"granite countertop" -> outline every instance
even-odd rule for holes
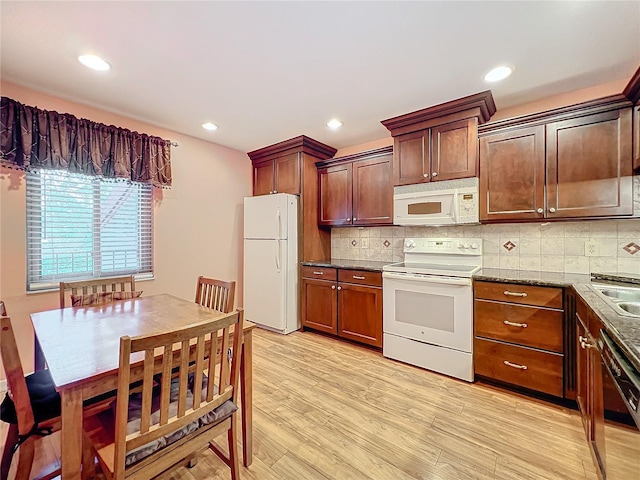
[[[365,260],[334,259],[327,261],[305,261],[300,263],[305,266],[310,266],[332,268],[352,269],[372,271],[381,272],[383,267],[394,262],[371,261]]]
[[[472,277],[476,280],[497,281],[530,285],[545,286],[572,287],[575,291],[589,306],[597,314],[609,335],[636,368],[640,371],[640,318],[619,315],[604,299],[593,290],[591,283],[591,276],[584,274],[572,274],[518,270],[494,269],[483,268]],[[635,284],[640,283],[636,276],[608,275],[598,275],[597,283],[604,283],[614,281]]]

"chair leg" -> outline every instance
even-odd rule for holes
[[[14,446],[18,443],[18,428],[17,424],[9,424],[9,427],[3,448],[2,457],[0,465],[0,480],[7,480],[13,454],[12,450]]]
[[[35,443],[33,437],[31,437],[21,445],[18,451],[18,465],[15,480],[29,480],[30,475],[33,465],[35,453]]]
[[[231,417],[231,427],[228,431],[229,453],[229,464],[231,471],[231,480],[240,480],[239,461],[239,455],[237,441],[238,436],[237,433],[238,429],[237,422],[238,417],[236,412],[234,412]]]
[[[96,473],[95,464],[95,457],[94,450],[89,440],[86,436],[83,440],[82,464],[82,480],[88,480],[94,478]]]

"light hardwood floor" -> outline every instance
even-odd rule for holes
[[[462,382],[383,358],[379,353],[309,332],[296,332],[287,337],[257,329],[254,334],[254,460],[252,466],[241,470],[241,478],[247,480],[360,479],[384,480],[425,479],[506,479],[510,480],[573,479],[596,479],[579,417],[575,411],[549,405],[483,385]],[[186,466],[157,478],[164,480],[230,479],[229,469],[211,451],[198,456],[198,464],[189,470]]]

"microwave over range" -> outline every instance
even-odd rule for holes
[[[394,225],[407,226],[436,226],[462,224],[479,224],[479,180],[475,178],[469,178],[394,187]]]

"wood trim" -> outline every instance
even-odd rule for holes
[[[408,132],[407,130],[399,131],[405,127],[409,127],[422,122],[444,116],[473,109],[478,109],[478,119],[481,124],[487,122],[496,111],[495,103],[491,91],[489,90],[468,96],[413,112],[381,121],[382,124],[390,131],[392,136]]]
[[[338,150],[304,135],[300,136],[249,152],[247,154],[253,162],[257,162],[291,153],[300,152],[306,153],[320,159],[325,159],[333,157]]]
[[[629,100],[635,104],[637,104],[640,100],[640,66],[636,71],[631,78],[629,82],[623,91],[623,95]]]
[[[389,155],[393,153],[393,146],[389,146],[381,148],[357,153],[341,157],[338,157],[318,162],[315,164],[317,168],[325,167],[343,163],[372,159],[379,156]]]
[[[572,105],[532,114],[515,117],[485,124],[478,127],[478,131],[479,135],[491,133],[497,130],[518,127],[525,125],[531,125],[542,124],[576,118],[576,117],[600,113],[612,110],[620,109],[632,106],[632,103],[622,94],[617,94]]]

